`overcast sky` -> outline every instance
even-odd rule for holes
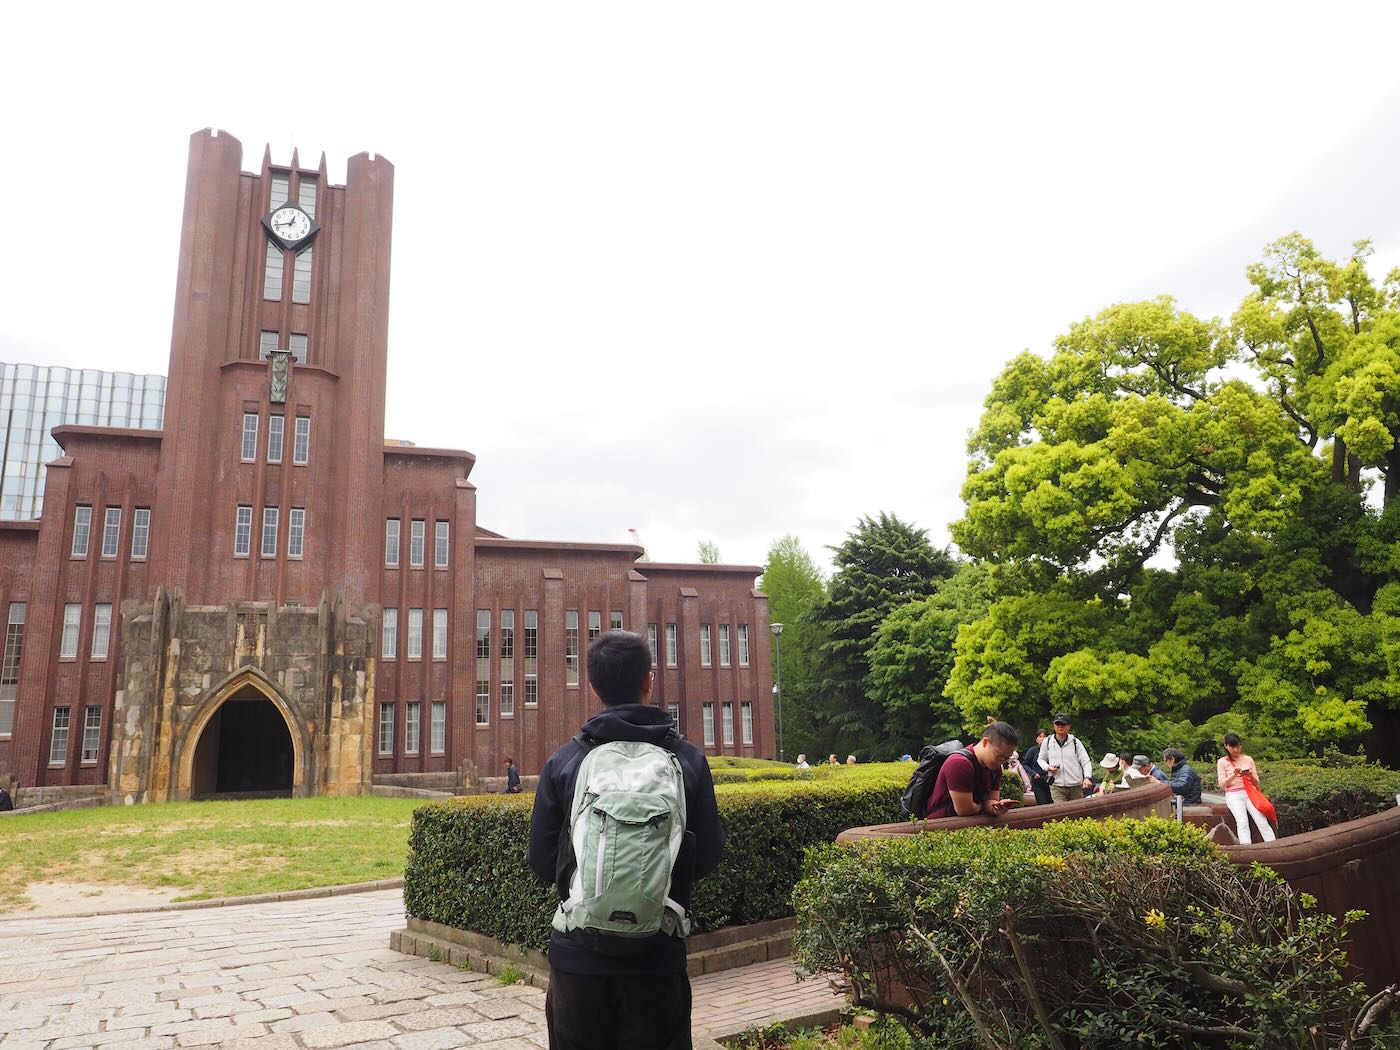
[[[1377,276],[1400,261],[1400,68],[1393,56],[1400,10],[1390,5],[1197,4],[694,3],[647,3],[395,5],[24,5],[7,8],[0,48],[0,193],[11,213],[0,261],[0,360],[166,373],[189,133],[213,125],[243,142],[245,170],[257,170],[265,144],[285,164],[295,143],[309,166],[325,151],[333,181],[343,183],[347,156],[369,149],[396,164],[387,436],[475,452],[480,524],[514,537],[624,542],[634,526],[656,560],[694,560],[698,540],[713,539],[726,561],[762,564],[772,538],[792,531],[820,561],[862,515],[888,510],[927,528],[939,545],[960,513],[965,440],[994,374],[1024,347],[1043,353],[1069,324],[1112,303],[1169,292],[1201,314],[1228,313],[1246,290],[1243,272],[1267,241],[1296,228],[1338,256],[1359,236],[1377,241]]]

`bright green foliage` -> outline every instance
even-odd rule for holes
[[[1198,320],[1166,298],[1115,306],[1070,327],[1048,360],[1022,353],[995,380],[980,424],[971,437],[966,516],[952,530],[963,552],[990,563],[991,603],[986,617],[963,628],[946,691],[970,724],[991,713],[1037,722],[1053,708],[1065,708],[1092,724],[1142,727],[1156,717],[1200,722],[1232,710],[1268,736],[1290,737],[1317,749],[1330,742],[1357,743],[1369,729],[1368,751],[1400,762],[1400,544],[1400,387],[1400,273],[1380,290],[1367,277],[1365,241],[1341,264],[1321,258],[1308,240],[1293,233],[1268,246],[1263,260],[1248,270],[1253,289],[1229,322]],[[1147,567],[1156,555],[1175,555],[1173,569]]]
[[[896,609],[934,593],[940,582],[954,575],[958,565],[947,551],[933,548],[925,531],[883,512],[875,519],[865,517],[839,547],[833,548],[835,568],[826,600],[815,610],[814,619],[827,632],[821,648],[823,677],[815,700],[819,743],[838,753],[853,752],[863,757],[897,755],[910,748],[900,729],[906,719],[872,697],[870,652],[882,621]]]
[[[813,620],[813,612],[825,601],[826,585],[816,564],[795,535],[785,535],[772,542],[759,588],[769,597],[769,621],[785,625],[781,640],[782,673],[783,741],[786,760],[794,761],[797,754],[806,753],[810,756],[829,753],[815,734],[813,704],[820,673],[821,647],[826,632]],[[773,665],[773,682],[778,682],[778,644],[775,640],[770,649]]]

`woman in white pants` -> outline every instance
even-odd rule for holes
[[[1258,781],[1257,768],[1252,758],[1242,752],[1242,739],[1235,733],[1227,733],[1223,739],[1226,755],[1219,759],[1217,765],[1217,784],[1225,793],[1226,802],[1237,825],[1237,836],[1240,843],[1247,844],[1252,842],[1250,823],[1251,816],[1259,828],[1264,841],[1274,841],[1276,836],[1268,821],[1258,810],[1249,798],[1245,784],[1247,778],[1252,778],[1257,787]]]

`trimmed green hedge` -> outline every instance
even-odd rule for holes
[[[907,778],[908,765],[891,764],[849,767],[800,781],[735,784],[716,788],[719,811],[728,835],[719,870],[698,885],[691,907],[697,931],[792,915],[790,899],[807,846],[830,842],[846,828],[900,820],[899,800]],[[505,942],[543,949],[556,902],[552,888],[536,882],[525,861],[533,797],[527,796],[477,796],[421,807],[414,811],[404,889],[405,909],[414,917],[487,934]]]
[[[1400,787],[1400,772],[1370,762],[1335,766],[1322,759],[1296,759],[1260,763],[1261,787],[1277,807],[1280,835],[1297,834],[1357,819],[1395,806]],[[1202,773],[1209,789],[1216,789],[1214,768]]]

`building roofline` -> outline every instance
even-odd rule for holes
[[[693,563],[673,563],[639,562],[636,567],[641,573],[656,572],[694,572],[724,574],[760,575],[765,570],[760,566],[727,564]]]
[[[612,553],[630,556],[634,559],[643,553],[643,547],[631,544],[617,544],[557,541],[524,540],[478,536],[473,539],[476,547],[491,549],[511,549],[544,550],[566,552]]]
[[[38,533],[42,523],[40,519],[0,519],[0,531],[8,530]]]
[[[475,454],[464,450],[439,448],[427,448],[415,446],[395,445],[383,445],[383,451],[386,456],[400,456],[408,458],[441,458],[462,460],[472,464],[477,460]]]
[[[163,437],[163,429],[106,427],[74,424],[61,424],[52,428],[50,432],[59,445],[66,450],[65,437],[99,437],[109,439],[161,441]]]

